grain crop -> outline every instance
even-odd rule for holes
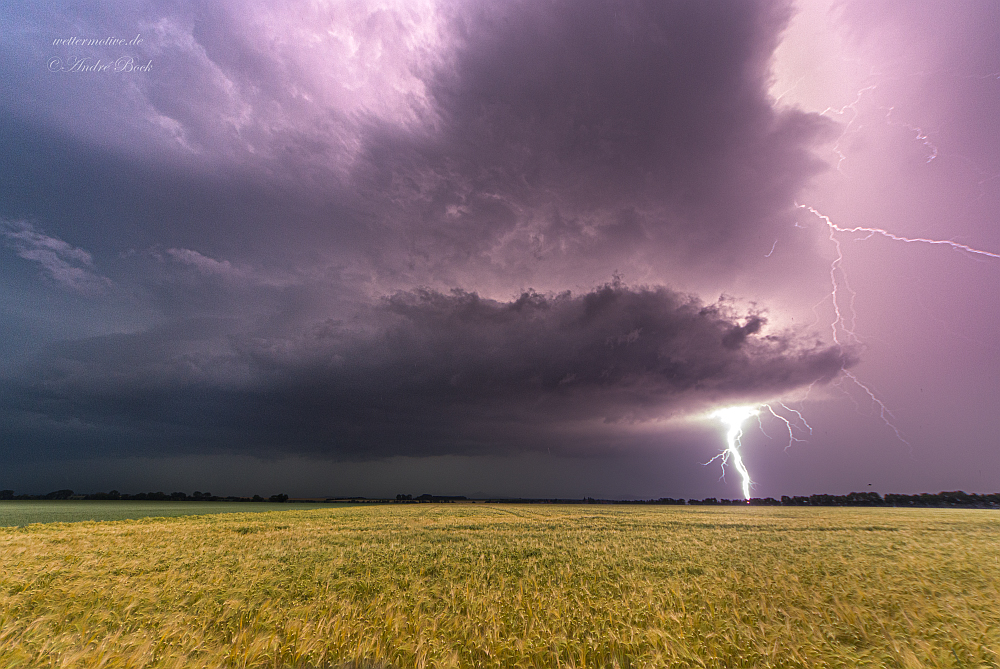
[[[105,522],[55,523],[0,529],[0,667],[141,668],[497,667],[913,667],[1000,667],[1000,513],[985,510],[557,505],[413,504]]]

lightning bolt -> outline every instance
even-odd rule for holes
[[[825,224],[836,254],[830,266],[831,293],[829,297],[835,313],[831,328],[832,340],[841,347],[847,342],[858,344],[863,343],[854,331],[856,318],[854,308],[855,291],[851,288],[842,265],[844,256],[839,234],[862,234],[855,241],[866,241],[877,235],[896,242],[946,246],[961,252],[998,259],[1000,254],[950,240],[902,236],[881,228],[861,226],[845,227],[836,224],[831,218],[812,207],[795,203],[797,207],[806,210]],[[744,497],[750,499],[751,478],[740,453],[744,422],[751,417],[760,418],[761,407],[785,424],[789,438],[788,447],[806,440],[796,437],[792,421],[776,412],[769,403],[756,406],[739,406],[720,409],[710,414],[728,427],[726,449],[703,465],[720,460],[723,471],[731,459],[741,477]],[[912,448],[910,443],[895,423],[896,418],[881,398],[866,384],[847,369],[843,369],[841,374],[868,397],[883,423],[894,433],[898,440]],[[812,434],[812,429],[801,413],[779,402],[782,408],[795,415],[797,420]],[[842,295],[845,290],[851,296],[844,305]]]
[[[948,247],[956,251],[985,258],[1000,259],[1000,253],[975,247],[949,239],[904,236],[883,228],[864,226],[845,227],[837,224],[831,218],[812,207],[796,203],[797,207],[806,210],[825,224],[835,255],[830,265],[831,299],[834,317],[830,325],[833,340],[837,345],[862,343],[855,331],[856,321],[854,302],[857,294],[851,286],[843,266],[844,256],[841,240],[842,235],[856,235],[854,241],[863,241],[879,236],[894,242],[909,244],[922,244]],[[842,165],[848,159],[843,147],[846,136],[862,131],[864,116],[860,105],[869,98],[875,109],[884,113],[884,124],[910,131],[914,140],[920,142],[927,151],[926,163],[932,163],[939,155],[939,150],[927,131],[918,126],[895,118],[896,107],[879,105],[874,99],[880,83],[872,83],[858,90],[851,102],[839,108],[828,107],[819,114],[830,117],[839,117],[844,126],[831,151],[837,156],[836,171],[843,173]],[[873,390],[855,375],[845,369],[842,377],[866,394],[881,419],[894,433],[901,442],[910,445],[896,425],[892,412]],[[980,198],[985,194],[985,184],[1000,178],[1000,174],[991,174],[981,169],[970,160],[966,159],[979,175]],[[966,75],[978,79],[1000,79],[1000,72],[991,72],[986,74]],[[913,76],[925,77],[935,74],[959,76],[952,72],[917,72]],[[824,300],[812,307],[819,323],[818,308]],[[873,70],[870,76],[880,76]],[[856,404],[854,397],[847,393]]]
[[[855,99],[850,103],[839,108],[828,107],[818,114],[824,116],[839,116],[847,119],[843,131],[832,148],[833,153],[838,157],[836,165],[837,171],[843,173],[841,168],[847,157],[842,148],[842,143],[847,134],[860,132],[864,125],[859,122],[862,113],[858,107],[864,98],[866,94],[873,94],[878,88],[878,84],[872,84],[857,91]],[[888,106],[876,105],[876,109],[885,112],[884,117],[885,124],[894,127],[902,128],[914,134],[913,138],[921,143],[927,151],[927,157],[924,163],[931,163],[939,156],[939,150],[926,131],[922,128],[904,121],[896,121],[893,117],[895,106]]]
[[[742,479],[742,489],[745,499],[750,500],[750,488],[752,481],[748,471],[743,461],[740,451],[743,424],[748,418],[759,415],[758,409],[751,406],[737,406],[720,409],[712,413],[711,417],[719,419],[722,423],[728,427],[727,436],[727,448],[721,453],[703,464],[707,465],[717,460],[721,460],[724,478],[726,465],[731,458]]]
[[[789,441],[786,449],[792,446],[794,442],[804,442],[807,440],[796,437],[793,430],[793,422],[787,418],[775,412],[770,404],[761,405],[768,410],[773,416],[784,423],[788,431]],[[779,402],[780,406],[791,413],[795,414],[800,422],[808,429],[809,434],[812,435],[812,428],[799,411],[789,408],[784,403]]]
[[[831,114],[843,117],[849,117],[845,125],[843,131],[832,148],[832,151],[839,157],[836,166],[837,171],[841,171],[842,163],[848,158],[841,148],[841,142],[849,132],[859,132],[862,126],[853,127],[861,114],[857,108],[865,93],[871,92],[877,89],[877,85],[873,84],[858,91],[854,100],[850,103],[839,108],[828,107],[821,112],[819,116],[825,116]]]
[[[892,121],[891,116],[895,108],[889,107],[886,114],[886,122],[890,125],[895,125],[906,129],[914,133],[914,139],[920,141],[928,152],[928,156],[925,162],[930,163],[938,157],[939,152],[938,148],[930,139],[927,133],[921,128],[905,122],[896,122]]]
[[[775,411],[771,404],[751,405],[728,407],[716,410],[708,416],[717,419],[728,428],[726,436],[726,449],[702,465],[707,466],[719,460],[723,473],[722,478],[725,479],[725,467],[732,459],[733,465],[741,476],[743,494],[745,499],[750,500],[750,488],[753,482],[740,451],[744,424],[749,418],[756,417],[761,430],[765,434],[761,420],[761,409],[765,409],[776,418],[784,423],[788,431],[789,441],[786,449],[796,442],[803,442],[807,440],[795,437],[795,429],[806,430],[812,435],[812,428],[799,411],[789,407],[782,402],[777,402],[782,408],[795,415],[796,420],[790,420]]]
[[[895,241],[907,243],[919,243],[948,246],[956,250],[963,251],[971,254],[1000,259],[1000,254],[976,248],[950,240],[901,236],[880,228],[859,226],[847,228],[835,224],[828,216],[824,215],[812,207],[795,203],[798,208],[805,209],[823,221],[830,228],[831,235],[836,232],[845,233],[865,233],[865,236],[858,238],[857,241],[864,241],[876,235],[882,236]],[[838,254],[837,262],[842,261],[842,255]]]
[[[857,293],[851,286],[843,265],[845,256],[841,243],[843,235],[855,235],[854,241],[865,241],[879,236],[897,243],[942,246],[973,256],[1000,260],[1000,253],[967,245],[953,240],[900,235],[884,228],[863,226],[844,227],[811,206],[794,203],[797,208],[805,210],[824,224],[835,253],[829,271],[831,289],[829,296],[812,307],[819,324],[820,319],[818,308],[829,298],[835,315],[830,325],[833,342],[839,346],[864,344],[855,331],[857,318],[854,306]],[[744,424],[751,417],[756,418],[761,430],[765,435],[761,414],[764,409],[784,424],[788,435],[786,450],[795,443],[807,440],[796,435],[812,434],[813,430],[800,411],[793,409],[782,402],[774,402],[787,413],[783,416],[769,403],[750,406],[736,406],[719,409],[708,416],[722,422],[727,428],[725,450],[703,464],[708,465],[719,460],[725,478],[725,467],[731,461],[741,477],[744,497],[748,500],[753,482],[740,452]],[[940,156],[938,147],[923,128],[894,118],[895,108],[878,105],[874,98],[878,85],[874,83],[857,91],[854,100],[840,108],[828,107],[819,115],[840,118],[845,127],[831,150],[837,157],[836,170],[843,174],[842,165],[848,159],[844,146],[847,136],[862,131],[864,113],[860,105],[870,97],[875,109],[884,113],[884,124],[910,131],[914,140],[920,142],[927,152],[925,163],[930,163]],[[842,369],[842,378],[867,395],[872,409],[901,442],[913,448],[895,423],[896,417],[875,391],[847,369]],[[992,174],[966,159],[979,175],[980,199],[985,195],[987,183],[1000,180],[1000,173]],[[1000,72],[992,72],[975,78],[1000,80]],[[779,240],[775,241],[765,258],[771,258]],[[861,411],[854,395],[841,388]],[[775,98],[775,104],[797,84]],[[795,228],[809,227],[795,222]],[[834,383],[840,388],[842,380]]]
[[[844,255],[838,234],[861,234],[854,241],[863,241],[880,236],[899,243],[945,246],[954,250],[978,256],[1000,259],[1000,253],[977,248],[951,240],[899,235],[882,228],[862,226],[844,227],[837,224],[828,216],[809,206],[795,203],[797,207],[805,210],[823,222],[826,227],[835,250],[835,257],[830,266],[831,290],[830,296],[834,312],[834,319],[831,324],[832,336],[835,343],[842,345],[841,337],[845,335],[853,343],[861,343],[854,330],[855,323],[854,301],[856,293],[850,286],[842,266]],[[873,390],[845,368],[843,375],[868,396],[884,424],[890,428],[901,442],[911,446],[895,423],[895,417],[892,412]],[[843,306],[841,297],[842,289],[851,294],[848,303]]]

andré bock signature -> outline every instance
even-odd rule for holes
[[[115,60],[87,57],[67,56],[65,60],[59,57],[51,57],[47,62],[48,70],[52,72],[73,73],[127,73],[148,72],[152,71],[152,60],[144,61],[136,59],[130,56],[122,56]]]

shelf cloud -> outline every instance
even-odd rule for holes
[[[255,453],[315,453],[350,459],[404,455],[501,453],[554,448],[572,453],[576,442],[588,453],[601,449],[594,439],[587,440],[587,424],[629,425],[674,417],[721,403],[759,402],[805,385],[829,381],[856,359],[843,350],[791,332],[765,332],[765,315],[738,316],[725,302],[709,305],[661,287],[629,287],[617,280],[586,293],[546,295],[530,292],[503,303],[457,289],[447,293],[425,290],[402,291],[385,299],[363,318],[319,323],[294,338],[233,338],[229,351],[213,356],[179,345],[176,332],[108,337],[49,347],[40,366],[42,379],[7,389],[19,407],[47,406],[49,417],[83,437],[90,431],[120,427],[151,432],[200,449],[245,450]],[[207,432],[181,439],[195,425]]]

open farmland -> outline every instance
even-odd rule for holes
[[[1000,667],[1000,514],[993,511],[953,510],[458,505],[386,505],[382,506],[0,528],[0,667],[333,667],[348,663],[397,667]]]
[[[122,520],[132,520],[150,517],[167,517],[240,512],[245,514],[289,509],[289,505],[283,503],[193,502],[151,501],[65,501],[18,500],[14,501],[0,501],[0,527],[22,526],[34,523]],[[297,508],[342,507],[343,503],[295,503]]]

